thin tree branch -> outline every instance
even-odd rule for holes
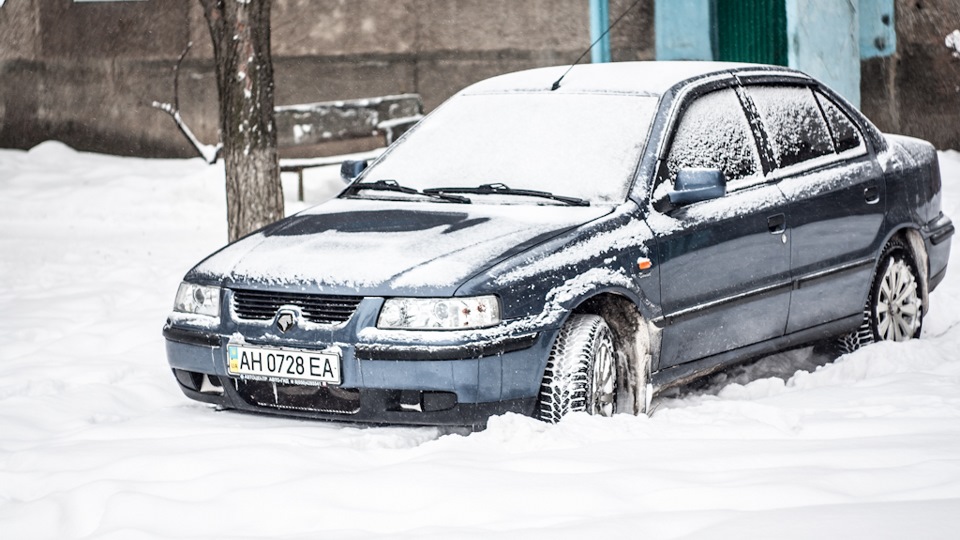
[[[174,69],[174,108],[179,111],[180,108],[179,103],[179,70],[184,59],[192,47],[192,41],[188,41],[187,45],[179,57]]]
[[[214,164],[218,160],[222,147],[222,142],[215,145],[210,145],[200,142],[183,120],[179,112],[173,104],[155,101],[153,101],[149,104],[154,108],[160,110],[169,114],[174,121],[177,127],[193,146],[200,156],[209,164]]]
[[[150,102],[151,107],[165,112],[170,115],[181,132],[195,148],[200,156],[209,164],[216,163],[223,145],[221,141],[214,145],[208,145],[201,142],[183,120],[180,113],[179,100],[179,73],[180,67],[184,59],[189,52],[192,46],[192,42],[188,42],[185,48],[179,57],[177,62],[173,69],[174,73],[174,104],[155,101]]]

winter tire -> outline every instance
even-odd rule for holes
[[[858,330],[842,337],[839,342],[843,353],[850,352],[872,342],[884,340],[895,341],[904,341],[920,336],[923,312],[921,285],[919,281],[920,274],[908,247],[901,241],[895,238],[887,244],[880,259],[865,309],[863,322]]]
[[[539,419],[555,424],[564,416],[572,412],[586,412],[593,415],[610,416],[616,411],[617,377],[617,352],[612,332],[604,319],[600,315],[572,315],[561,329],[554,343],[546,366],[539,399]]]

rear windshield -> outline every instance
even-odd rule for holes
[[[616,204],[625,200],[657,103],[656,97],[594,94],[516,93],[502,94],[461,95],[449,101],[429,116],[382,160],[365,173],[363,181],[393,180],[404,186],[420,189],[443,187],[474,187],[484,184],[503,183],[511,188],[546,191],[559,195],[584,199],[594,204]],[[529,199],[522,203],[537,204],[543,200]]]

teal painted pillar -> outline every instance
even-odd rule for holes
[[[859,3],[860,35],[860,53],[862,59],[892,56],[896,51],[895,4],[893,0],[868,0]]]
[[[609,0],[589,0],[590,18],[591,43],[597,42],[591,50],[591,63],[605,63],[611,61],[610,37],[607,32],[609,25]]]
[[[714,60],[717,56],[716,51],[715,0],[656,0],[654,14],[655,22],[656,60]]]
[[[824,82],[856,106],[860,106],[860,41],[859,0],[786,0],[788,49],[789,66],[804,72]]]

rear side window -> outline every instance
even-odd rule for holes
[[[757,151],[750,127],[736,93],[731,88],[704,95],[696,99],[684,112],[676,130],[667,159],[667,181],[660,186],[672,186],[679,170],[683,168],[716,168],[723,172],[730,183],[750,177],[759,176],[761,170]]]
[[[819,157],[835,153],[830,133],[811,90],[803,87],[752,86],[747,89],[760,115],[769,138],[778,167],[786,167]]]
[[[861,145],[861,137],[859,131],[846,114],[841,109],[825,96],[816,91],[816,97],[819,102],[828,122],[831,132],[834,138],[834,142],[838,153],[857,148]]]

